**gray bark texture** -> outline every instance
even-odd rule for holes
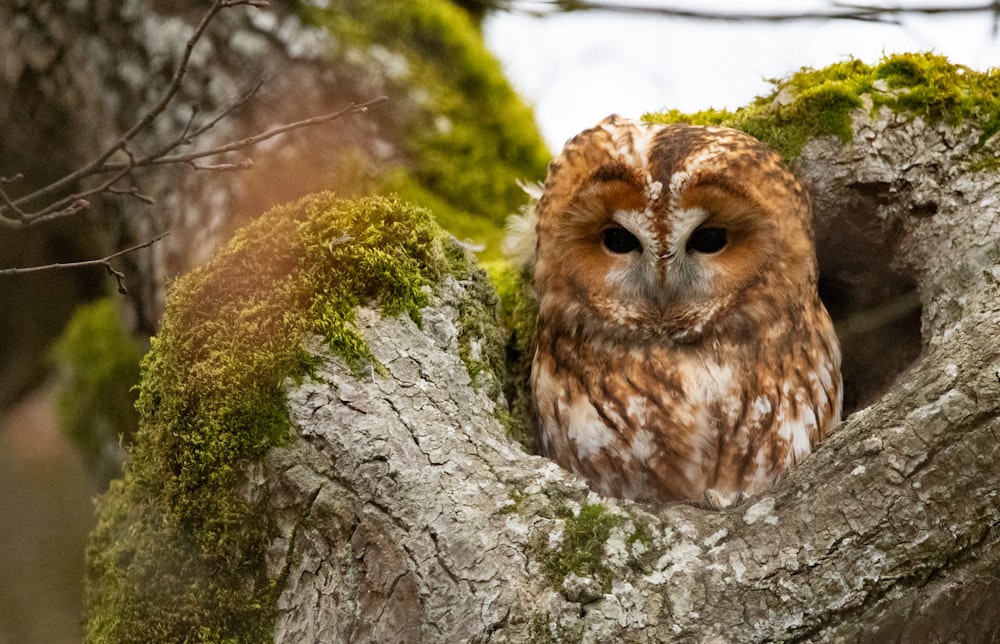
[[[979,132],[859,109],[855,115],[853,144],[823,137],[808,144],[794,169],[814,193],[821,264],[843,322],[850,415],[818,449],[771,492],[722,512],[685,504],[654,507],[597,496],[578,478],[507,440],[484,389],[471,381],[458,355],[456,324],[462,289],[426,308],[423,331],[406,318],[380,319],[376,313],[361,315],[364,333],[389,375],[357,379],[334,358],[326,362],[319,379],[288,387],[288,402],[297,437],[267,458],[263,474],[276,486],[270,503],[281,529],[270,550],[270,573],[283,582],[274,641],[505,642],[991,641],[1000,637],[1000,533],[1000,264],[1000,173],[970,170],[965,162]],[[912,288],[920,306],[890,311]],[[874,325],[855,313],[884,302]]]

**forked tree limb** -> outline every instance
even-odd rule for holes
[[[897,23],[900,16],[911,14],[932,15],[996,12],[999,8],[997,2],[990,2],[952,6],[897,6],[887,7],[857,3],[832,2],[829,10],[816,9],[803,11],[770,12],[766,11],[715,11],[674,6],[666,2],[658,4],[635,4],[611,2],[596,0],[511,0],[501,4],[505,9],[537,15],[548,15],[562,12],[593,11],[719,22],[754,22],[777,23],[812,21],[847,20]]]
[[[270,572],[281,588],[274,641],[677,642],[993,641],[1000,632],[996,603],[1000,594],[1000,367],[1000,220],[993,205],[1000,199],[1000,172],[967,169],[975,134],[881,112],[873,117],[859,109],[851,145],[829,136],[807,144],[794,170],[813,188],[819,245],[826,255],[848,259],[845,270],[875,269],[842,276],[876,292],[892,270],[912,279],[920,298],[918,359],[894,365],[901,338],[888,334],[866,349],[878,367],[898,374],[898,380],[855,412],[776,488],[722,513],[684,504],[653,506],[601,497],[547,459],[525,454],[504,437],[487,398],[468,381],[451,337],[438,337],[437,330],[455,328],[467,302],[451,297],[424,311],[425,332],[407,318],[380,319],[376,313],[359,314],[362,330],[388,375],[374,382],[356,376],[335,359],[324,360],[314,381],[289,385],[288,406],[296,437],[269,455],[260,480],[278,528],[270,550]]]

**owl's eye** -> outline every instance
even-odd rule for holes
[[[621,254],[625,254],[639,249],[641,245],[637,237],[623,227],[617,226],[608,228],[603,231],[603,242],[606,248],[614,253]]]
[[[687,250],[705,254],[710,254],[715,253],[723,249],[727,242],[727,229],[718,227],[705,227],[695,230],[690,237],[687,244]]]

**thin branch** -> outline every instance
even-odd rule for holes
[[[297,129],[319,125],[357,113],[364,113],[371,107],[387,101],[389,97],[381,96],[359,104],[353,103],[338,111],[285,124],[240,140],[201,151],[184,154],[169,154],[180,146],[190,144],[194,139],[213,127],[224,118],[247,103],[262,88],[262,81],[259,81],[239,98],[205,123],[193,129],[193,122],[198,110],[195,106],[180,135],[155,153],[136,158],[124,137],[115,143],[109,154],[101,155],[103,161],[98,167],[91,163],[69,176],[80,178],[115,173],[111,178],[87,190],[58,199],[30,214],[20,208],[20,204],[50,191],[51,186],[12,201],[0,186],[0,225],[15,228],[73,215],[89,206],[88,197],[101,193],[128,194],[152,203],[149,197],[139,195],[134,189],[126,190],[113,189],[112,185],[131,173],[135,168],[174,164],[186,164],[197,170],[224,171],[244,170],[253,166],[251,158],[232,163],[196,164],[195,160],[237,151]],[[127,162],[108,163],[110,155],[121,150],[130,158]],[[17,217],[8,217],[3,215],[5,207],[13,211]],[[159,104],[145,115],[162,112]],[[0,185],[14,181],[19,175],[9,180],[0,180]],[[236,3],[257,5],[249,1]],[[62,178],[57,184],[66,183]],[[234,6],[224,2],[224,6]]]
[[[189,165],[196,170],[206,170],[210,172],[230,172],[242,170],[248,170],[254,166],[253,159],[244,159],[235,163],[190,163]]]
[[[285,124],[243,139],[206,150],[157,158],[150,156],[136,160],[135,167],[139,167],[183,163],[191,164],[195,160],[220,154],[234,152],[294,130],[317,125],[338,119],[356,113],[364,113],[371,107],[387,101],[389,97],[381,96],[359,104],[353,103],[338,111]],[[113,171],[127,167],[127,164],[106,164],[102,170]],[[223,164],[234,167],[229,169],[243,169],[245,161],[235,164]],[[219,169],[219,167],[205,166],[195,166],[201,169]]]
[[[149,205],[153,205],[156,203],[153,198],[140,192],[136,186],[133,186],[127,189],[109,188],[108,191],[111,194],[129,196],[133,197]]]
[[[24,274],[59,269],[72,269],[95,266],[102,266],[117,280],[119,293],[127,294],[124,284],[124,274],[114,268],[111,264],[111,260],[141,249],[149,247],[167,236],[170,232],[164,232],[150,240],[116,252],[99,259],[80,261],[76,262],[56,263],[40,266],[0,269],[0,276]]]
[[[838,336],[842,338],[849,335],[862,335],[895,322],[908,315],[920,310],[921,302],[918,291],[914,290],[903,294],[889,301],[868,309],[854,312],[848,317],[835,323]]]
[[[960,6],[901,6],[885,7],[870,5],[833,3],[834,10],[820,10],[766,13],[766,12],[715,11],[665,6],[619,3],[596,0],[514,0],[506,7],[510,10],[538,16],[545,16],[574,11],[597,11],[711,21],[736,22],[769,22],[773,23],[802,21],[837,20],[887,21],[899,15],[908,14],[939,15],[997,11],[998,2],[990,2]]]
[[[135,167],[134,158],[126,145],[122,147],[128,154],[130,161],[117,168],[113,176],[95,186],[78,193],[72,194],[56,201],[37,212],[31,214],[31,223],[40,223],[73,215],[88,207],[90,203],[88,198],[106,192],[110,192],[114,184],[132,172]]]
[[[75,214],[90,204],[86,197],[103,192],[109,192],[112,185],[134,169],[149,163],[137,163],[129,150],[129,143],[140,133],[145,130],[163,113],[179,92],[186,76],[194,47],[203,36],[209,24],[221,10],[238,6],[261,8],[269,6],[265,0],[215,0],[200,21],[186,42],[182,56],[173,73],[170,84],[157,103],[148,110],[112,144],[90,161],[75,171],[29,194],[13,199],[2,189],[2,184],[15,180],[0,178],[0,225],[10,228],[17,228]],[[124,170],[123,174],[81,193],[60,198],[34,212],[29,212],[25,205],[59,193],[83,178]],[[162,156],[191,141],[194,137],[210,128],[235,109],[246,102],[260,88],[259,84],[221,114],[192,132],[193,121],[197,110],[193,110],[192,115],[180,136],[157,154]],[[131,157],[128,163],[116,163],[109,167],[107,162],[121,150]]]
[[[235,101],[223,109],[216,115],[200,126],[192,130],[195,118],[199,111],[197,104],[192,106],[192,112],[181,134],[174,140],[158,151],[144,158],[153,159],[164,157],[179,147],[191,144],[198,136],[211,129],[219,122],[246,104],[256,95],[263,85],[263,80],[258,80],[254,85]],[[101,167],[101,171],[108,171],[108,165]]]
[[[319,125],[353,114],[366,112],[369,108],[389,99],[382,96],[357,105],[353,103],[338,111],[285,124],[240,140],[201,151],[184,154],[171,154],[180,147],[188,145],[252,99],[264,83],[260,80],[232,103],[200,125],[195,124],[199,111],[197,105],[191,106],[191,113],[179,134],[157,151],[145,156],[137,156],[132,148],[132,141],[162,115],[181,89],[195,46],[205,33],[209,23],[223,9],[239,6],[261,8],[269,5],[265,0],[214,0],[186,42],[183,53],[174,71],[169,85],[156,104],[149,109],[113,143],[88,163],[62,178],[27,195],[12,199],[4,187],[23,179],[23,174],[0,178],[0,227],[18,228],[76,214],[90,205],[90,198],[101,193],[133,197],[149,204],[155,203],[152,197],[143,193],[134,184],[129,187],[116,187],[117,183],[130,175],[136,168],[172,164],[185,164],[197,170],[222,171],[242,170],[253,166],[253,159],[247,158],[227,163],[201,164],[195,162],[203,158],[235,152],[294,130]],[[151,240],[98,259],[21,268],[0,269],[0,277],[57,269],[71,269],[101,265],[118,281],[118,291],[125,294],[124,274],[113,267],[110,260],[152,245],[164,237],[165,233]],[[98,183],[73,194],[57,196],[79,181],[94,177],[103,177]],[[24,205],[47,198],[51,200],[32,213]],[[123,162],[109,162],[119,152],[128,158]]]
[[[189,163],[195,170],[199,170],[221,172],[236,171],[245,170],[254,167],[254,163],[252,159],[248,158],[234,163],[208,164]]]
[[[192,139],[196,138],[205,132],[213,128],[217,123],[248,103],[258,92],[264,84],[264,80],[259,80],[238,99],[200,127],[191,133],[190,138]]]
[[[0,201],[2,201],[4,205],[14,211],[19,218],[23,218],[27,215],[14,203],[3,189],[3,185],[11,183],[14,183],[23,179],[23,174],[18,173],[11,177],[0,177]]]
[[[208,25],[218,12],[227,7],[239,4],[252,4],[248,2],[233,2],[229,0],[216,0],[203,17],[186,43],[183,55],[173,74],[170,85],[156,104],[146,112],[113,144],[89,163],[60,179],[30,194],[15,200],[18,205],[42,198],[67,187],[79,179],[93,175],[110,158],[140,132],[145,129],[163,112],[180,90],[184,78],[188,71],[188,65],[195,45],[201,38]]]

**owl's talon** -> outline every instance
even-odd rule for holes
[[[711,509],[720,510],[738,505],[750,497],[746,493],[741,490],[736,492],[722,493],[714,489],[707,489],[704,494],[704,500]]]

